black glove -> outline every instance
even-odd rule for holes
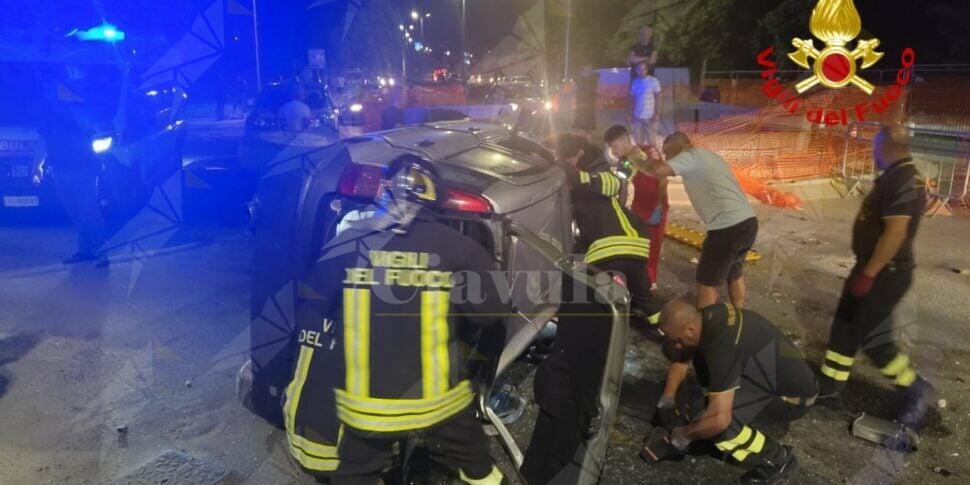
[[[680,413],[676,406],[676,402],[672,399],[667,399],[662,397],[658,403],[655,416],[656,416],[655,423],[660,426],[667,429],[673,429],[676,427],[685,425],[687,421]]]
[[[669,433],[665,427],[655,427],[644,441],[640,454],[641,458],[649,462],[658,462],[670,459],[674,460],[683,459],[683,453],[673,446],[670,441]]]

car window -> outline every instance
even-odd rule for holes
[[[523,175],[544,170],[547,166],[543,161],[524,157],[514,157],[510,154],[497,150],[482,147],[478,147],[461,153],[446,160],[446,163],[460,166],[500,176],[508,176]]]
[[[554,163],[555,159],[551,152],[542,147],[541,145],[523,136],[516,136],[496,142],[496,144],[510,151],[521,153],[533,158],[540,158],[549,164]]]

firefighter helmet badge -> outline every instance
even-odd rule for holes
[[[881,42],[877,39],[858,40],[854,50],[848,50],[848,44],[858,37],[862,29],[861,18],[852,0],[819,0],[810,17],[810,30],[813,36],[826,44],[821,50],[816,49],[813,39],[793,38],[792,43],[797,50],[787,55],[799,66],[814,71],[812,76],[797,83],[795,87],[797,92],[801,94],[818,84],[828,88],[840,89],[852,84],[871,96],[875,85],[858,75],[860,60],[862,70],[867,69],[880,60],[884,54],[875,50]]]

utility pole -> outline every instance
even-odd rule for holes
[[[571,16],[572,18],[571,10],[572,0],[568,0],[566,8],[566,35],[564,61],[564,72],[563,81],[565,82],[569,77],[570,40],[571,28]]]
[[[466,0],[461,0],[461,17],[460,21],[461,29],[461,70],[462,78],[463,80],[467,77],[466,61],[467,57],[466,50]]]
[[[261,92],[262,87],[261,76],[260,57],[259,53],[260,49],[259,41],[257,7],[258,0],[253,0],[253,6],[252,10],[254,39],[255,65],[255,69],[257,89],[257,93]]]

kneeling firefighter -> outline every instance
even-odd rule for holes
[[[308,472],[329,477],[332,483],[378,483],[382,472],[393,457],[395,442],[420,438],[428,443],[432,457],[452,468],[466,484],[500,484],[504,475],[492,464],[486,437],[472,407],[474,395],[470,378],[468,351],[476,346],[482,327],[499,323],[509,310],[490,273],[496,269],[492,257],[481,245],[438,221],[438,186],[434,168],[415,156],[405,156],[393,161],[384,174],[374,216],[352,222],[322,249],[321,255],[306,282],[316,294],[306,308],[318,317],[298,319],[316,327],[299,329],[299,352],[292,381],[286,389],[286,429],[291,453]]]

